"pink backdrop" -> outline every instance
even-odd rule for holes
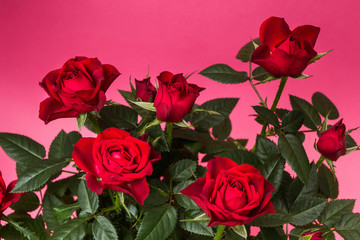
[[[54,121],[46,126],[38,117],[39,103],[48,96],[37,83],[51,70],[60,68],[65,61],[77,55],[99,58],[104,63],[109,63],[117,67],[122,74],[109,89],[107,95],[108,99],[123,102],[116,89],[129,90],[128,80],[130,75],[139,79],[144,78],[150,64],[150,75],[154,77],[164,70],[186,73],[201,70],[215,63],[226,63],[238,70],[246,70],[247,66],[234,58],[241,45],[258,36],[258,30],[261,22],[270,16],[284,17],[292,29],[299,25],[310,24],[321,27],[321,31],[315,49],[319,52],[335,49],[331,54],[306,69],[305,73],[314,77],[303,80],[289,80],[279,107],[289,107],[288,93],[310,100],[314,91],[321,91],[335,102],[348,129],[360,126],[359,116],[360,110],[356,99],[360,85],[358,78],[359,31],[360,25],[358,20],[359,0],[337,1],[326,1],[325,5],[321,1],[305,0],[300,1],[279,0],[275,1],[261,0],[183,0],[179,1],[165,0],[156,1],[86,0],[42,0],[36,1],[14,0],[1,0],[0,5],[0,98],[0,107],[2,116],[0,120],[0,131],[19,133],[29,136],[47,147],[58,132],[62,129],[66,131],[76,130],[76,119],[62,119]],[[261,126],[254,122],[248,115],[253,114],[251,107],[258,100],[248,83],[234,86],[225,86],[207,79],[199,75],[194,75],[189,81],[207,88],[198,99],[198,104],[215,97],[237,97],[241,98],[231,117],[234,125],[232,136],[240,138],[249,138],[252,146],[256,133],[260,132]],[[340,185],[340,197],[360,199],[359,183],[360,153],[355,153],[341,158],[335,163]],[[1,170],[7,184],[15,178],[15,163],[0,149]],[[272,102],[278,82],[260,86],[258,90]],[[310,135],[305,147],[311,159],[318,159],[319,155],[313,150],[312,145],[316,136]],[[360,131],[351,134],[360,143]],[[356,203],[356,211],[360,212],[360,204]],[[85,131],[84,135],[91,135]]]

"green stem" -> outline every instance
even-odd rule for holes
[[[323,163],[325,159],[322,155],[317,162],[316,164],[316,168],[319,168]]]
[[[214,240],[221,240],[221,238],[226,226],[224,225],[218,225],[218,228],[216,234],[214,238]]]
[[[252,73],[251,60],[249,63],[249,81],[253,89],[259,98],[261,102],[261,105],[265,107],[266,107],[266,104],[258,91],[253,83],[252,78]]]
[[[167,122],[166,125],[166,135],[167,141],[169,148],[170,150],[171,148],[172,141],[172,137],[173,123],[172,122]]]

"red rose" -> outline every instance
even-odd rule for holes
[[[76,57],[67,61],[62,68],[49,72],[40,83],[40,86],[47,92],[50,97],[41,102],[40,105],[39,118],[43,120],[46,124],[51,121],[59,118],[78,117],[80,113],[89,112],[95,110],[99,111],[104,105],[106,100],[105,93],[112,83],[120,74],[114,66],[107,64],[103,64],[96,58]]]
[[[141,81],[135,79],[136,89],[136,97],[141,99],[144,102],[148,102],[149,100],[152,102],[154,101],[156,94],[156,88],[151,84],[150,79],[151,78],[148,78]]]
[[[321,135],[317,143],[317,147],[319,152],[325,157],[335,162],[338,158],[346,153],[346,139],[345,134],[346,128],[341,119],[340,121],[339,121],[333,126],[329,129],[321,133]]]
[[[153,170],[152,162],[160,159],[160,154],[152,150],[149,144],[144,141],[133,137],[127,132],[123,130],[115,128],[109,128],[99,133],[98,138],[82,138],[74,145],[73,158],[75,163],[83,170],[87,173],[86,178],[88,187],[94,192],[101,194],[104,189],[111,189],[129,194],[134,197],[137,202],[143,204],[149,193],[149,187],[145,177],[151,175]]]
[[[321,240],[323,239],[322,232],[307,232],[301,235],[303,236],[300,237],[309,236],[307,235],[311,235],[313,236],[309,239],[312,240]]]
[[[248,223],[252,221],[261,215],[275,213],[274,208],[270,200],[272,193],[275,189],[261,174],[258,169],[246,164],[238,165],[230,159],[221,157],[216,157],[208,162],[206,177],[199,178],[185,189],[180,192],[189,197],[199,205],[210,218],[209,226],[218,225],[226,225],[230,226],[241,225]]]
[[[259,36],[262,44],[252,53],[251,61],[261,66],[272,75],[276,77],[286,76],[290,76],[294,78],[298,77],[304,70],[307,66],[312,58],[317,55],[313,48],[317,39],[320,29],[320,28],[309,25],[300,26],[291,31],[288,25],[283,18],[271,17],[262,23]]]
[[[11,193],[11,192],[15,185],[17,181],[17,180],[12,181],[6,188],[6,186],[4,181],[2,177],[2,173],[0,171],[0,220],[2,215],[2,214],[12,203],[17,202],[22,194],[23,193]]]
[[[194,84],[188,84],[185,78],[182,74],[178,74],[174,75],[171,73],[166,71],[163,72],[157,77],[159,81],[159,88],[155,98],[154,105],[156,108],[157,119],[162,121],[171,122],[181,122],[184,117],[190,112],[193,106],[195,101],[199,94],[204,88],[199,87]]]

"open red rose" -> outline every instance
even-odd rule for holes
[[[142,140],[133,137],[127,132],[123,130],[115,128],[109,128],[99,133],[98,138],[81,138],[74,146],[74,150],[72,155],[75,163],[83,170],[87,173],[86,178],[88,187],[94,192],[101,194],[104,189],[111,189],[129,194],[138,202],[142,205],[149,194],[149,187],[145,177],[151,175],[153,170],[152,162],[160,159],[160,154],[153,150],[149,144]]]
[[[42,102],[40,104],[39,118],[43,120],[46,124],[55,119],[61,118],[78,117],[80,113],[89,112],[95,110],[99,111],[104,106],[106,99],[105,93],[112,83],[120,74],[114,66],[107,64],[103,64],[96,58],[76,57],[67,61],[62,68],[49,72],[40,83],[40,86],[48,93],[49,97]]]
[[[2,177],[2,173],[0,171],[0,220],[3,213],[12,203],[17,202],[23,193],[11,193],[11,192],[15,185],[17,181],[17,180],[12,181],[6,188],[6,186],[4,181]]]
[[[301,235],[303,236],[300,237],[309,236],[307,235],[311,235],[313,236],[309,239],[312,240],[322,240],[323,238],[322,232],[307,232]]]
[[[180,192],[187,196],[197,203],[211,219],[208,226],[219,225],[226,225],[230,226],[241,225],[248,223],[252,221],[261,215],[275,213],[274,208],[270,200],[272,193],[275,189],[261,174],[259,170],[250,165],[244,164],[238,165],[233,161],[227,158],[217,157],[208,161],[206,177],[199,178],[193,183]]]
[[[147,102],[150,100],[152,103],[154,100],[157,92],[156,89],[150,81],[150,78],[147,78],[142,81],[136,80],[135,78],[136,90],[136,97],[141,99],[143,102]]]
[[[317,147],[319,152],[325,157],[335,162],[338,158],[346,153],[346,139],[345,134],[346,128],[344,124],[342,123],[342,119],[339,121],[329,129],[321,133],[321,135],[317,143]]]
[[[186,79],[182,74],[178,74],[174,75],[170,72],[164,71],[157,77],[159,81],[159,88],[155,98],[154,105],[156,108],[157,119],[162,121],[171,122],[181,122],[184,117],[190,112],[193,106],[195,101],[199,94],[204,88],[199,87],[194,84],[188,84]]]
[[[262,44],[252,53],[251,61],[261,66],[272,75],[276,77],[286,76],[290,76],[294,78],[298,77],[305,69],[309,63],[311,59],[317,55],[313,48],[316,42],[320,29],[320,28],[309,25],[300,26],[291,31],[288,25],[283,18],[271,17],[261,24],[259,37]]]

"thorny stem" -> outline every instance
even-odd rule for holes
[[[215,240],[221,240],[221,238],[226,226],[224,225],[218,225],[217,231],[215,236],[214,239]]]

